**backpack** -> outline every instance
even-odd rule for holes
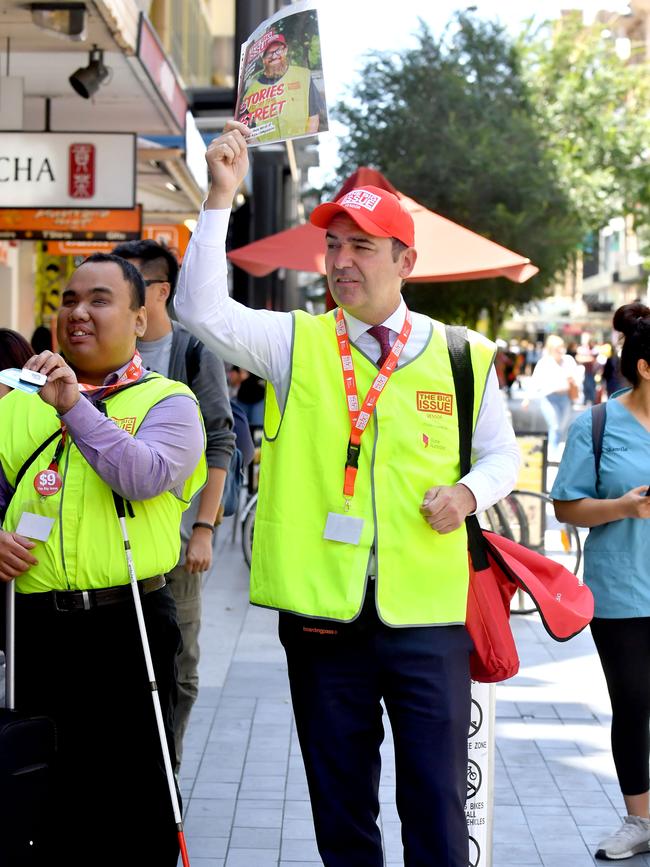
[[[243,461],[242,450],[238,447],[237,441],[229,464],[221,502],[223,509],[223,516],[228,517],[234,515],[238,510],[240,490],[244,482]],[[203,345],[196,337],[188,342],[185,355],[185,360],[187,383],[190,389],[200,367],[200,361]],[[234,409],[231,402],[231,408],[234,414]]]
[[[600,477],[600,466],[606,420],[606,403],[594,404],[591,409],[592,421],[592,445],[594,456],[596,475],[596,489],[598,488]]]

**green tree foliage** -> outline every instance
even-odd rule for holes
[[[630,59],[618,57],[614,37],[603,22],[585,28],[579,15],[566,15],[559,21],[545,24],[535,33],[525,31],[518,43],[524,76],[535,108],[543,121],[541,129],[548,149],[553,155],[561,183],[570,199],[575,220],[581,228],[583,237],[601,227],[613,216],[632,214],[641,232],[650,225],[650,170],[648,146],[650,131],[650,79],[647,66],[643,63],[645,46],[636,47]]]
[[[505,279],[413,285],[406,290],[410,302],[415,308],[447,320],[474,324],[482,308],[489,311],[491,334],[495,334],[511,306],[542,296],[550,281],[569,263],[582,234],[572,218],[572,207],[540,128],[541,123],[521,70],[519,51],[500,26],[459,13],[439,39],[421,21],[417,47],[402,52],[373,54],[352,91],[352,99],[336,106],[336,116],[349,127],[349,136],[341,145],[341,176],[347,175],[361,164],[377,168],[401,191],[444,216],[530,258],[540,269],[539,275],[521,286]]]

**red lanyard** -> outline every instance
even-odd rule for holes
[[[98,391],[102,391],[107,394],[114,391],[128,383],[133,383],[139,379],[142,366],[142,359],[137,350],[136,350],[129,364],[125,370],[115,382],[109,385],[92,385],[80,382],[78,384],[80,392],[85,393]]]
[[[346,508],[349,508],[349,500],[353,497],[359,457],[361,439],[373,411],[387,383],[397,366],[398,360],[406,344],[412,329],[412,317],[407,308],[405,319],[400,333],[372,384],[360,409],[353,359],[343,310],[339,308],[336,315],[336,332],[346,394],[347,403],[351,426],[351,431],[345,468],[345,476],[343,493],[346,500]]]
[[[52,460],[46,471],[38,472],[34,481],[34,486],[38,493],[44,496],[50,496],[57,493],[63,484],[58,469],[59,463],[64,450],[67,436],[67,427],[61,422],[61,438],[58,443]],[[105,394],[113,392],[126,384],[139,380],[142,363],[142,358],[136,350],[128,366],[115,382],[107,386],[103,385],[99,386],[78,382],[79,392],[88,393],[103,391]]]

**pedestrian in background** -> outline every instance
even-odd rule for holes
[[[178,272],[178,263],[172,252],[164,245],[150,239],[124,243],[115,248],[113,253],[131,262],[142,274],[146,288],[147,328],[136,343],[145,368],[188,385],[197,397],[206,432],[206,455],[209,481],[181,517],[181,557],[173,569],[165,575],[175,601],[183,645],[177,660],[177,680],[178,694],[174,722],[177,774],[180,770],[184,737],[199,690],[200,629],[202,608],[201,595],[204,575],[212,567],[215,526],[235,441],[232,416],[223,361],[208,350],[181,325],[170,318]]]
[[[595,466],[592,438],[592,413],[584,413],[574,422],[551,494],[559,521],[590,528],[585,547],[584,577],[595,597],[595,614],[590,627],[603,668],[612,705],[611,745],[617,774],[627,812],[623,825],[597,845],[596,858],[623,859],[647,851],[650,843],[649,794],[650,728],[650,496],[646,496],[650,479],[650,309],[640,304],[628,304],[615,311],[614,327],[624,335],[620,369],[632,387],[606,403],[606,421],[599,469]]]
[[[35,329],[31,337],[30,343],[34,349],[34,352],[39,353],[46,350],[54,350],[53,344],[52,333],[50,329],[43,325],[38,325]]]
[[[264,421],[264,409],[265,387],[264,380],[248,371],[241,371],[247,375],[244,375],[236,392],[236,400],[248,419],[249,425],[253,434],[258,430],[262,428]]]
[[[35,353],[28,341],[19,333],[10,329],[0,328],[0,370],[4,370],[10,368],[22,368],[27,360]],[[10,387],[0,382],[0,398],[3,397],[12,390]]]
[[[621,370],[620,349],[616,346],[608,343],[609,350],[603,368],[602,376],[605,384],[606,394],[608,398],[620,390],[629,386]]]
[[[280,611],[279,633],[286,652],[294,713],[307,775],[320,856],[327,867],[382,867],[384,859],[378,825],[382,698],[390,718],[395,740],[397,801],[402,827],[405,866],[468,867],[468,832],[464,814],[470,710],[469,639],[465,626],[468,574],[465,516],[494,502],[513,487],[519,464],[519,451],[505,412],[493,366],[494,345],[474,332],[468,332],[476,389],[472,471],[461,479],[453,378],[443,325],[407,309],[399,289],[416,262],[413,219],[394,194],[372,186],[348,192],[339,202],[320,205],[310,219],[326,230],[328,286],[339,308],[324,316],[248,309],[228,296],[225,241],[232,200],[248,169],[246,126],[231,121],[207,150],[212,187],[183,263],[176,304],[179,317],[215,351],[267,381],[262,467],[251,575],[251,602]]]
[[[579,397],[578,380],[580,374],[575,359],[566,354],[566,348],[563,339],[557,335],[551,335],[547,338],[543,355],[536,365],[530,380],[530,395],[522,401],[522,407],[527,409],[531,397],[540,396],[540,408],[548,429],[548,453],[551,460],[558,459],[571,421],[573,402]]]
[[[585,406],[592,406],[596,401],[596,383],[595,376],[598,371],[597,352],[595,345],[595,341],[585,333],[582,338],[576,354],[575,360],[582,368],[584,372],[582,380],[583,384],[583,396]]]
[[[46,350],[27,361],[27,368],[47,375],[47,382],[36,395],[16,390],[0,401],[0,510],[5,514],[0,539],[0,581],[16,580],[16,709],[52,717],[58,734],[47,865],[110,867],[120,864],[176,867],[179,845],[129,576],[114,494],[129,502],[126,519],[169,749],[174,761],[173,716],[175,697],[175,659],[180,640],[174,602],[162,576],[178,562],[180,516],[192,496],[205,482],[204,433],[195,397],[186,386],[144,370],[135,344],[146,328],[143,278],[130,263],[109,254],[94,254],[76,269],[63,293],[57,326],[62,355]],[[120,828],[131,829],[127,841]]]

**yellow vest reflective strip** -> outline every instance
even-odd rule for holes
[[[53,519],[54,524],[46,542],[37,542],[32,552],[39,563],[15,581],[17,592],[27,593],[73,589],[95,589],[125,584],[129,581],[120,527],[111,490],[87,462],[71,438],[67,437],[59,468],[64,483],[61,492],[49,497],[40,497],[32,487],[36,474],[49,466],[58,442],[58,437],[39,455],[25,473],[12,499],[3,523],[4,529],[14,531],[24,510]],[[136,573],[139,580],[168,571],[178,562],[180,550],[179,521],[191,498],[207,481],[207,467],[204,455],[184,485],[181,499],[170,491],[133,504],[135,518],[126,518]],[[0,462],[11,486],[23,463],[60,425],[55,410],[34,396],[15,391],[0,401]],[[151,408],[166,397],[185,394],[197,403],[187,386],[150,373],[146,379],[105,398],[106,412],[118,425],[134,435]]]
[[[273,131],[259,136],[256,140],[262,142],[272,139],[285,138],[306,134],[309,114],[309,94],[311,74],[309,69],[297,66],[289,66],[286,73],[276,83],[266,84],[256,81],[245,91],[244,102],[257,127],[272,123],[274,127]]]
[[[433,531],[418,512],[425,490],[434,485],[453,485],[460,477],[455,391],[443,327],[433,321],[430,341],[419,355],[393,373],[363,437],[355,490],[349,514],[365,521],[358,546],[322,538],[328,512],[343,512],[343,475],[350,429],[332,314],[316,317],[298,311],[294,316],[294,339],[289,396],[281,416],[271,387],[267,392],[265,429],[251,578],[251,602],[312,617],[349,621],[358,616],[364,596],[371,548],[376,539],[376,603],[381,620],[392,626],[465,623],[468,571],[465,527],[443,536]],[[474,331],[469,333],[475,381],[474,421],[478,414],[495,346]],[[378,369],[362,353],[352,348],[359,394],[364,396]]]

